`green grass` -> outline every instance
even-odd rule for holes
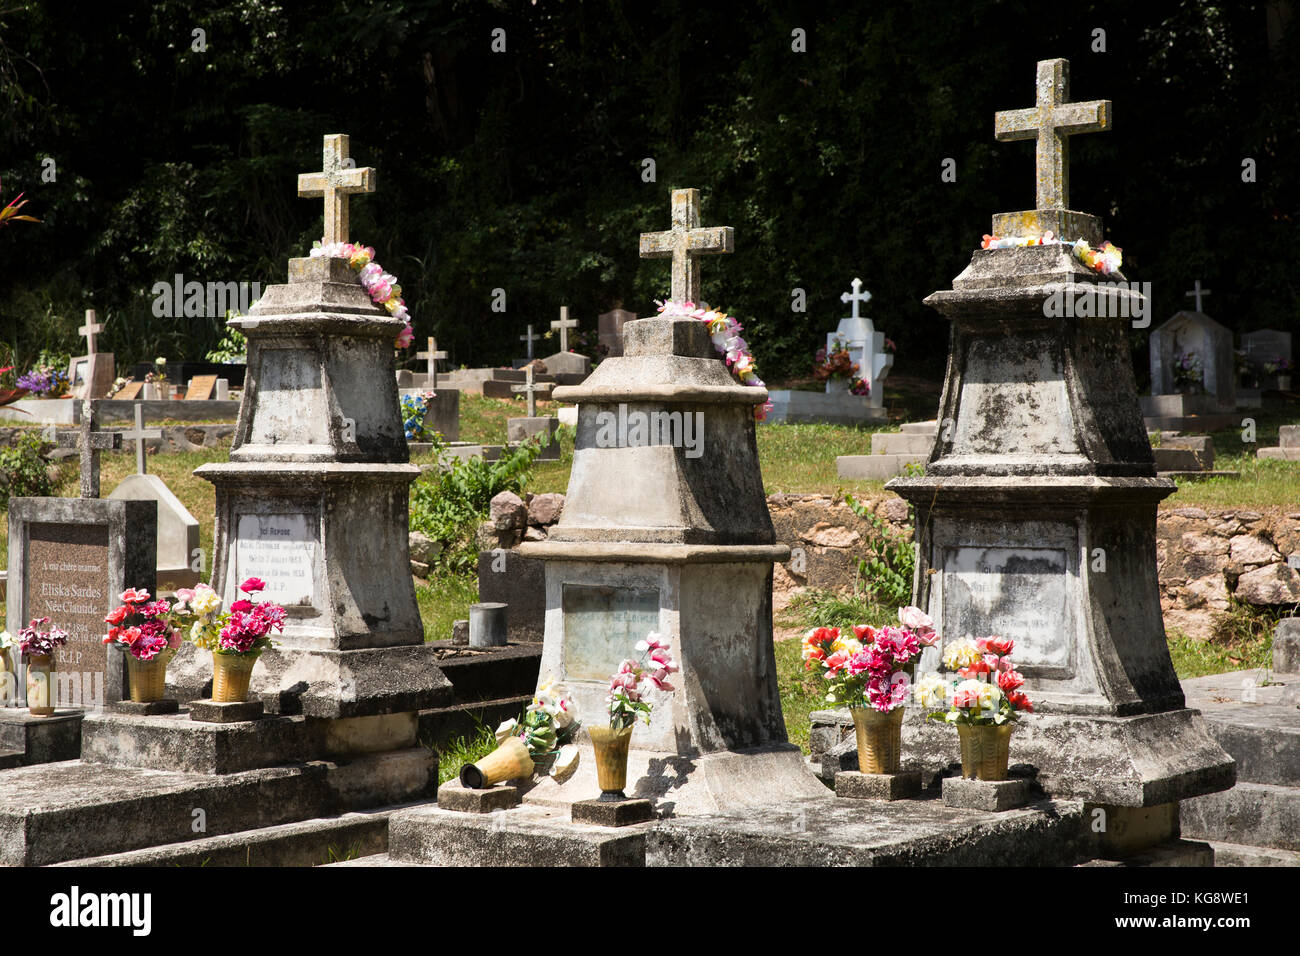
[[[427,584],[416,584],[416,597],[424,627],[424,640],[429,641],[450,639],[453,621],[469,618],[469,606],[478,600],[478,586],[476,577],[472,575],[447,575],[432,577]]]
[[[462,766],[475,762],[494,750],[497,746],[493,729],[481,725],[474,735],[452,740],[438,750],[438,759],[439,785],[457,777]]]
[[[1217,641],[1204,641],[1190,638],[1177,628],[1169,628],[1167,632],[1167,639],[1176,674],[1181,680],[1233,671],[1271,667],[1271,636],[1258,637],[1233,643],[1221,643]]]

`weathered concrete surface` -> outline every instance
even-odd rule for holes
[[[0,752],[21,753],[20,764],[37,764],[76,759],[81,753],[81,731],[83,711],[63,709],[48,717],[32,717],[26,708],[0,707]]]
[[[646,833],[652,823],[617,828],[571,823],[568,812],[526,806],[490,814],[463,814],[427,806],[396,812],[390,819],[389,854],[391,861],[449,866],[644,866]]]
[[[178,572],[191,572],[197,584],[199,574],[190,570],[200,539],[199,523],[157,474],[132,474],[127,476],[105,497],[112,499],[152,501],[157,503],[157,563],[158,575],[172,580]]]
[[[274,867],[326,865],[342,858],[355,859],[384,853],[387,848],[388,818],[397,808],[382,808],[377,810],[355,812],[184,842],[57,863],[53,866],[98,867],[196,867]]]
[[[1232,761],[1207,733],[1197,713],[1186,710],[1165,640],[1159,597],[1156,537],[1156,506],[1175,486],[1158,476],[1143,423],[1122,318],[1141,312],[1142,296],[1088,270],[1062,245],[976,251],[950,290],[935,292],[925,301],[952,321],[948,369],[938,419],[954,423],[937,441],[923,477],[893,479],[887,487],[913,504],[920,533],[914,602],[928,612],[947,641],[968,635],[997,634],[1016,640],[1015,659],[1035,708],[1013,738],[1013,758],[1031,763],[1045,792],[1127,807],[1157,804],[1224,789],[1233,783]],[[1105,315],[1065,317],[1048,306],[1063,288],[1092,290]],[[938,671],[942,647],[926,649],[917,670]]]
[[[606,827],[621,827],[648,822],[655,818],[654,804],[649,799],[630,799],[610,801],[598,799],[579,801],[572,804],[571,819],[574,824],[589,824]]]
[[[512,808],[520,804],[520,795],[519,788],[506,784],[499,784],[485,789],[472,789],[462,786],[458,780],[452,780],[439,786],[437,794],[437,805],[444,810],[465,813],[491,813]]]
[[[194,808],[202,808],[208,837],[408,801],[434,794],[437,777],[436,757],[423,748],[335,763],[323,761],[218,776],[134,768],[113,767],[76,760],[4,771],[0,797],[0,865],[39,865],[184,842],[204,835],[193,832]]]
[[[1274,670],[1280,674],[1300,674],[1300,617],[1281,620],[1275,630],[1272,658]]]
[[[1181,806],[1181,824],[1184,835],[1194,838],[1294,851],[1300,851],[1300,788],[1242,782],[1228,791],[1211,794],[1183,802]]]
[[[1026,808],[995,814],[946,807],[938,800],[875,802],[840,800],[794,802],[663,821],[653,825],[647,837],[646,863],[651,866],[979,866],[1057,866],[1074,864],[1082,859],[1083,820],[1081,805],[1067,801],[1045,801]]]
[[[844,799],[894,800],[919,798],[922,788],[922,781],[920,772],[902,772],[890,774],[864,774],[857,771],[842,771],[834,775],[834,788],[836,797]]]
[[[888,421],[888,411],[882,407],[873,406],[870,397],[854,395],[848,392],[834,392],[794,390],[773,390],[769,396],[773,406],[764,421],[768,423],[825,423],[851,425]]]

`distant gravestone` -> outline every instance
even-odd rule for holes
[[[883,383],[893,365],[894,355],[885,350],[885,335],[876,331],[872,320],[859,314],[859,305],[870,301],[871,294],[861,288],[861,280],[855,277],[851,284],[852,291],[841,294],[841,301],[850,304],[851,316],[840,319],[836,332],[827,335],[827,354],[838,343],[848,350],[852,362],[859,366],[858,376],[866,380],[870,388],[866,403],[873,408],[883,408]],[[849,383],[839,378],[833,388],[829,380],[826,391],[846,390]]]
[[[81,432],[60,444],[81,446],[81,498],[10,498],[8,513],[8,595],[6,626],[15,635],[33,618],[46,617],[69,632],[69,642],[57,652],[58,702],[61,706],[88,706],[119,701],[125,694],[125,657],[103,645],[104,617],[116,604],[127,587],[156,589],[157,505],[151,501],[99,500],[99,450],[121,446],[121,434],[97,431],[96,402],[86,401],[83,408]]]
[[[135,400],[139,398],[144,382],[128,382],[118,392],[114,393],[111,397],[116,400]]]
[[[1268,373],[1266,366],[1283,361],[1289,364],[1293,361],[1292,343],[1293,339],[1292,333],[1270,329],[1262,329],[1241,335],[1242,349],[1248,363],[1262,384],[1268,387],[1277,387],[1277,372]],[[1294,374],[1284,370],[1283,375]]]
[[[143,428],[143,403],[137,403],[134,409],[135,429],[119,433],[123,441],[135,441],[137,473],[126,477],[107,497],[111,500],[151,501],[157,504],[157,535],[156,564],[158,585],[170,588],[191,587],[202,579],[200,573],[192,567],[200,541],[199,523],[172,492],[161,478],[147,473],[146,440],[163,436],[161,430]]]
[[[87,341],[87,355],[76,357],[71,360],[68,372],[72,396],[81,399],[97,399],[107,397],[115,377],[115,360],[111,353],[97,352],[95,336],[105,328],[96,322],[95,310],[85,310],[86,324],[77,330]]]
[[[636,313],[619,308],[598,316],[598,341],[605,357],[618,357],[623,355],[623,327],[625,323],[637,319]]]
[[[1220,407],[1235,408],[1235,362],[1231,331],[1203,313],[1182,311],[1151,332],[1149,347],[1152,395],[1201,394],[1216,396]],[[1176,368],[1193,360],[1199,367],[1200,383],[1180,383]]]
[[[197,376],[191,379],[184,397],[186,401],[195,400],[211,400],[214,396],[218,382],[218,377],[213,375]]]

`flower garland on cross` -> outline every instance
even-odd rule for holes
[[[1106,240],[1097,249],[1093,249],[1087,241],[1082,238],[1073,242],[1057,239],[1050,230],[1038,237],[1000,237],[988,234],[984,234],[980,249],[995,249],[1047,245],[1061,245],[1070,246],[1074,255],[1086,266],[1103,275],[1108,275],[1118,272],[1122,265],[1122,250]]]
[[[407,348],[413,340],[413,331],[407,307],[401,296],[401,288],[395,276],[386,272],[374,259],[375,251],[372,247],[346,242],[338,242],[325,245],[317,240],[310,253],[311,257],[329,257],[346,259],[350,267],[357,272],[359,280],[373,301],[388,311],[390,315],[405,322],[405,326],[395,340],[395,348]]]
[[[664,317],[682,317],[698,319],[706,324],[715,349],[723,357],[729,369],[741,384],[752,387],[765,387],[765,383],[757,375],[753,356],[746,342],[740,335],[742,327],[736,319],[718,310],[707,310],[697,306],[692,302],[678,303],[656,300],[659,313]],[[754,419],[762,422],[773,407],[771,400],[755,406]]]

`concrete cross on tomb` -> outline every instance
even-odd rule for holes
[[[437,381],[437,360],[448,359],[448,353],[444,350],[437,350],[436,338],[431,336],[427,340],[427,351],[417,353],[417,359],[427,359],[427,387],[436,389]]]
[[[697,305],[702,304],[699,256],[704,255],[730,253],[734,251],[734,231],[732,227],[700,227],[699,191],[695,189],[677,189],[672,192],[671,206],[672,224],[668,231],[640,234],[640,258],[672,258],[672,272],[670,301],[680,303],[691,302]]]
[[[1203,314],[1202,297],[1211,294],[1211,290],[1201,288],[1201,281],[1197,278],[1194,283],[1194,289],[1185,293],[1186,297],[1194,297],[1195,301],[1195,311]]]
[[[525,341],[527,350],[527,358],[531,361],[534,357],[534,342],[538,340],[540,336],[534,333],[534,326],[530,323],[527,327],[527,334],[519,337],[520,341]],[[565,313],[562,310],[562,319]]]
[[[349,156],[349,136],[344,134],[329,134],[324,137],[322,172],[298,174],[298,196],[304,198],[324,198],[324,226],[323,245],[348,241],[349,221],[348,195],[375,191],[375,169],[370,167],[357,168]]]
[[[870,292],[862,289],[862,283],[860,279],[855,277],[851,284],[852,291],[841,294],[841,301],[847,304],[851,303],[851,318],[855,320],[861,318],[859,314],[859,305],[865,306],[871,300],[872,296]]]
[[[1001,111],[995,114],[995,137],[999,142],[1036,139],[1036,208],[1040,210],[1065,210],[1069,204],[1069,135],[1106,130],[1111,127],[1111,100],[1069,103],[1069,63],[1064,58],[1038,61],[1036,105],[1031,108]]]
[[[88,340],[87,355],[96,355],[96,347],[95,336],[104,330],[104,325],[96,322],[96,311],[88,308],[85,312],[86,324],[78,329],[78,334]]]
[[[142,475],[147,473],[146,447],[145,443],[147,439],[163,437],[161,429],[144,429],[144,411],[143,402],[136,401],[133,409],[134,419],[134,429],[117,433],[122,441],[134,441],[136,445],[136,461],[137,473]]]
[[[527,398],[527,413],[530,418],[536,418],[536,393],[548,389],[549,385],[542,383],[535,383],[534,378],[534,366],[530,364],[524,367],[525,375],[525,385],[512,385],[511,390],[515,393],[525,393]]]
[[[80,497],[85,498],[100,498],[100,471],[99,452],[105,450],[116,450],[122,446],[122,433],[100,431],[97,420],[98,402],[87,400],[82,403],[80,429],[78,433],[66,433],[58,437],[58,446],[80,448]]]
[[[560,334],[560,352],[568,352],[568,330],[577,328],[578,324],[576,320],[569,320],[567,306],[562,306],[560,310],[561,316],[558,321],[553,321],[550,323],[552,330],[558,330]]]

